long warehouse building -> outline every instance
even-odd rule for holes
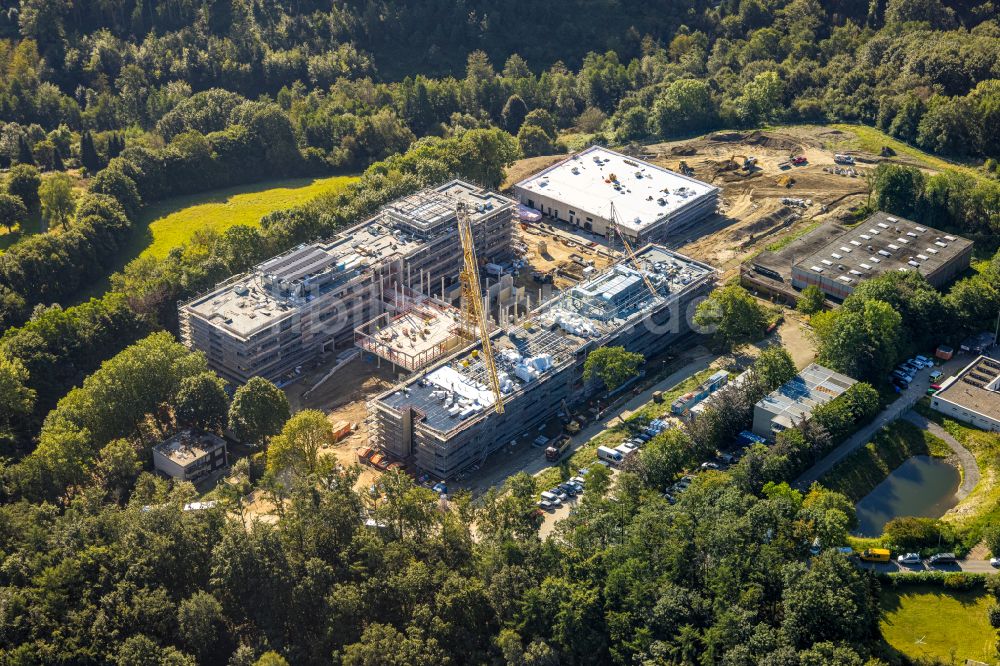
[[[443,479],[449,479],[473,465],[482,464],[491,453],[535,429],[559,411],[563,402],[574,405],[598,389],[597,381],[583,382],[583,367],[589,352],[604,345],[619,345],[649,357],[661,352],[687,333],[695,300],[711,291],[717,281],[714,268],[655,245],[648,245],[636,253],[642,270],[620,263],[599,275],[565,291],[530,313],[524,320],[492,334],[504,401],[504,413],[495,413],[495,403],[478,344],[470,345],[376,398],[368,405],[372,424],[370,441],[389,454]],[[643,273],[658,293],[654,296],[643,280]]]
[[[511,255],[513,200],[458,180],[401,198],[383,208],[375,217],[345,231],[327,241],[305,244],[264,262],[179,306],[181,339],[190,348],[204,352],[211,367],[230,382],[241,383],[256,375],[276,381],[338,346],[349,346],[354,343],[355,328],[381,315],[398,313],[433,294],[448,295],[457,282],[463,259],[457,230],[456,204],[465,201],[471,213],[477,254],[486,261],[501,262]]]
[[[520,203],[551,217],[603,236],[609,236],[612,203],[615,208],[615,217],[622,232],[636,245],[662,241],[670,234],[693,225],[715,213],[719,205],[720,188],[599,146],[593,146],[554,165],[516,184],[512,190]]]

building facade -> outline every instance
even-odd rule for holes
[[[459,180],[400,199],[386,206],[379,214],[327,241],[305,244],[264,262],[179,306],[181,340],[189,347],[204,352],[211,367],[229,381],[240,384],[257,375],[276,381],[335,348],[353,345],[355,328],[385,313],[394,314],[404,310],[414,296],[447,293],[457,282],[463,259],[457,229],[456,203],[465,201],[471,213],[478,256],[487,261],[503,261],[511,254],[513,200]]]
[[[178,480],[195,482],[218,470],[228,467],[228,451],[226,441],[219,436],[209,433],[196,433],[190,430],[184,430],[152,448],[154,469],[168,477]]]
[[[950,417],[984,430],[1000,432],[1000,361],[987,356],[979,356],[954,377],[947,380],[939,391],[932,396],[931,401],[932,408]]]
[[[603,236],[608,236],[612,203],[619,227],[634,245],[661,241],[669,234],[694,224],[714,214],[718,207],[720,188],[599,146],[593,146],[516,184],[512,189],[519,202],[548,216]]]
[[[566,404],[574,405],[597,389],[597,383],[583,380],[583,367],[589,352],[604,345],[619,345],[649,357],[662,352],[688,332],[694,304],[714,287],[717,273],[711,267],[657,246],[648,246],[637,252],[642,270],[621,264],[564,292],[533,311],[522,321],[494,333],[492,338],[504,397],[504,413],[497,413],[478,345],[471,345],[373,400],[368,407],[372,425],[370,441],[398,460],[405,460],[436,477],[449,480],[470,467],[483,464],[490,454],[511,443],[523,441]],[[644,272],[658,293],[655,298],[641,277]]]

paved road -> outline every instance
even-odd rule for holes
[[[961,465],[963,473],[962,483],[956,493],[956,497],[961,500],[967,497],[979,482],[981,477],[977,462],[972,454],[966,449],[954,437],[938,424],[927,419],[914,411],[909,411],[902,417],[923,429],[927,430],[943,440],[955,454]]]
[[[877,416],[873,422],[863,428],[831,452],[798,478],[795,484],[797,488],[806,489],[855,450],[868,443],[883,426],[898,419],[924,396],[931,382],[929,377],[931,370],[924,369],[920,371],[906,391]],[[965,356],[959,356],[936,368],[944,371],[944,377],[950,376],[965,366],[969,362]]]
[[[955,564],[941,565],[930,567],[923,563],[916,565],[902,566],[895,562],[883,563],[858,562],[859,567],[885,573],[912,574],[927,571],[937,571],[947,573],[961,572],[974,573],[985,573],[994,574],[998,573],[998,569],[990,565],[989,560],[961,560]]]

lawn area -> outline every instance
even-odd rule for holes
[[[906,586],[884,591],[881,596],[883,615],[881,627],[884,638],[891,647],[912,659],[921,659],[944,663],[963,663],[967,658],[992,664],[997,662],[997,653],[995,649],[996,633],[988,623],[987,610],[992,602],[992,596],[983,591],[954,592],[931,586]]]
[[[947,458],[952,452],[943,440],[907,421],[897,420],[887,425],[877,433],[873,440],[847,457],[820,479],[820,483],[829,489],[842,493],[855,502],[864,497],[907,459],[916,455],[930,455]]]
[[[199,229],[210,228],[220,233],[237,224],[257,225],[262,216],[274,211],[303,204],[321,194],[338,191],[358,179],[352,176],[336,176],[322,179],[294,179],[261,183],[169,199],[148,207],[140,214],[135,235],[129,249],[129,254],[149,254],[158,258],[165,256],[173,248],[182,245]]]
[[[875,128],[858,124],[833,124],[829,127],[853,134],[856,139],[845,142],[856,148],[879,155],[882,146],[888,146],[899,155],[905,155],[922,163],[928,167],[939,171],[948,170],[954,170],[975,178],[981,178],[982,174],[974,168],[933,155],[896,139]]]
[[[112,273],[120,271],[131,261],[143,254],[159,258],[166,256],[172,248],[184,245],[199,229],[211,229],[220,233],[237,224],[257,225],[262,217],[271,212],[303,204],[322,194],[338,192],[357,180],[356,176],[334,176],[320,179],[303,178],[268,181],[168,199],[144,208],[140,214],[127,245],[108,269],[106,276],[78,294],[76,302],[83,302],[102,295],[109,287],[109,278]]]

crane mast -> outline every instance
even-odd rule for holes
[[[628,240],[624,233],[619,226],[614,204],[612,201],[611,205],[610,220],[615,232],[621,239],[622,243],[627,255],[642,278],[646,286],[654,297],[658,297],[659,293],[651,282],[643,269]]]
[[[482,293],[479,280],[479,269],[472,232],[472,225],[467,206],[464,202],[458,202],[456,209],[459,235],[464,257],[464,267],[460,274],[461,288],[465,303],[462,312],[461,334],[468,339],[473,339],[478,335],[482,345],[482,353],[491,387],[495,397],[494,409],[498,413],[504,413],[503,397],[490,339],[482,298]]]

